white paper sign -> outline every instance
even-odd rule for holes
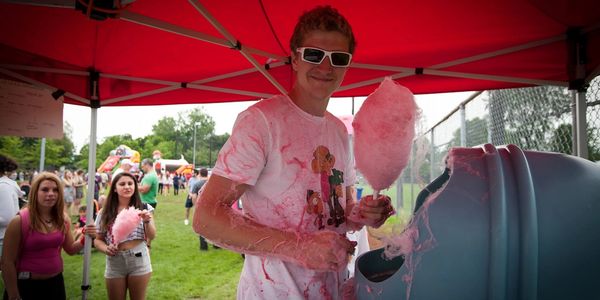
[[[56,100],[51,96],[51,91],[33,86],[28,84],[9,80],[0,79],[0,135],[5,135],[25,137],[38,137],[57,138],[59,139],[63,137],[63,96]]]

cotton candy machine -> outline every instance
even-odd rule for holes
[[[451,151],[447,163],[451,175],[440,189],[425,200],[415,214],[409,227],[416,233],[406,255],[387,260],[382,259],[382,249],[367,252],[358,258],[356,265],[356,294],[358,299],[524,299],[600,299],[600,165],[576,157],[554,153],[523,151],[512,145],[497,148],[489,144],[478,148],[456,148]],[[442,184],[438,181],[426,190],[434,190]]]

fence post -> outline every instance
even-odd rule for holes
[[[577,131],[577,118],[576,91],[574,90],[570,90],[571,98],[571,108],[572,124],[571,128],[572,128],[571,132],[572,140],[572,153],[570,153],[574,156],[577,156],[578,152]]]
[[[586,112],[587,107],[586,100],[586,96],[585,89],[582,90],[576,90],[576,109],[577,125],[576,129],[577,143],[577,156],[582,157],[580,158],[588,159],[587,135]]]
[[[459,107],[460,113],[460,140],[460,146],[462,147],[466,147],[467,145],[467,139],[466,134],[467,136],[466,129],[466,115],[465,106],[464,102],[462,103],[461,103]]]
[[[432,128],[431,131],[431,144],[430,163],[430,168],[429,181],[430,183],[433,179],[435,160],[435,145],[434,134],[435,128]]]
[[[415,182],[415,175],[418,172],[414,170],[415,150],[415,143],[413,142],[411,149],[411,158],[409,162],[410,174],[410,211],[412,212],[414,197],[413,191],[414,191],[413,187]]]

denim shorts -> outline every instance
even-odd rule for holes
[[[106,267],[104,277],[107,278],[123,278],[129,276],[138,276],[147,274],[152,272],[152,268],[148,248],[145,242],[143,242],[131,249],[117,252],[114,256],[106,256]]]

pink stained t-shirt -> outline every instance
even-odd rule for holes
[[[239,115],[230,138],[220,151],[213,173],[233,181],[251,185],[241,197],[244,215],[262,224],[282,230],[305,233],[323,230],[331,230],[342,234],[348,231],[344,217],[346,205],[345,189],[356,181],[347,130],[341,121],[329,113],[322,117],[313,116],[301,110],[286,96],[280,95],[259,102]],[[341,285],[346,277],[345,272],[317,272],[276,258],[247,255],[238,287],[238,299],[289,299],[340,298]]]
[[[30,272],[38,274],[55,274],[63,271],[63,263],[61,255],[61,249],[65,239],[65,235],[62,231],[57,231],[50,233],[41,233],[30,229],[30,217],[28,209],[26,208],[20,211],[21,221],[21,249],[17,266],[17,272]]]

